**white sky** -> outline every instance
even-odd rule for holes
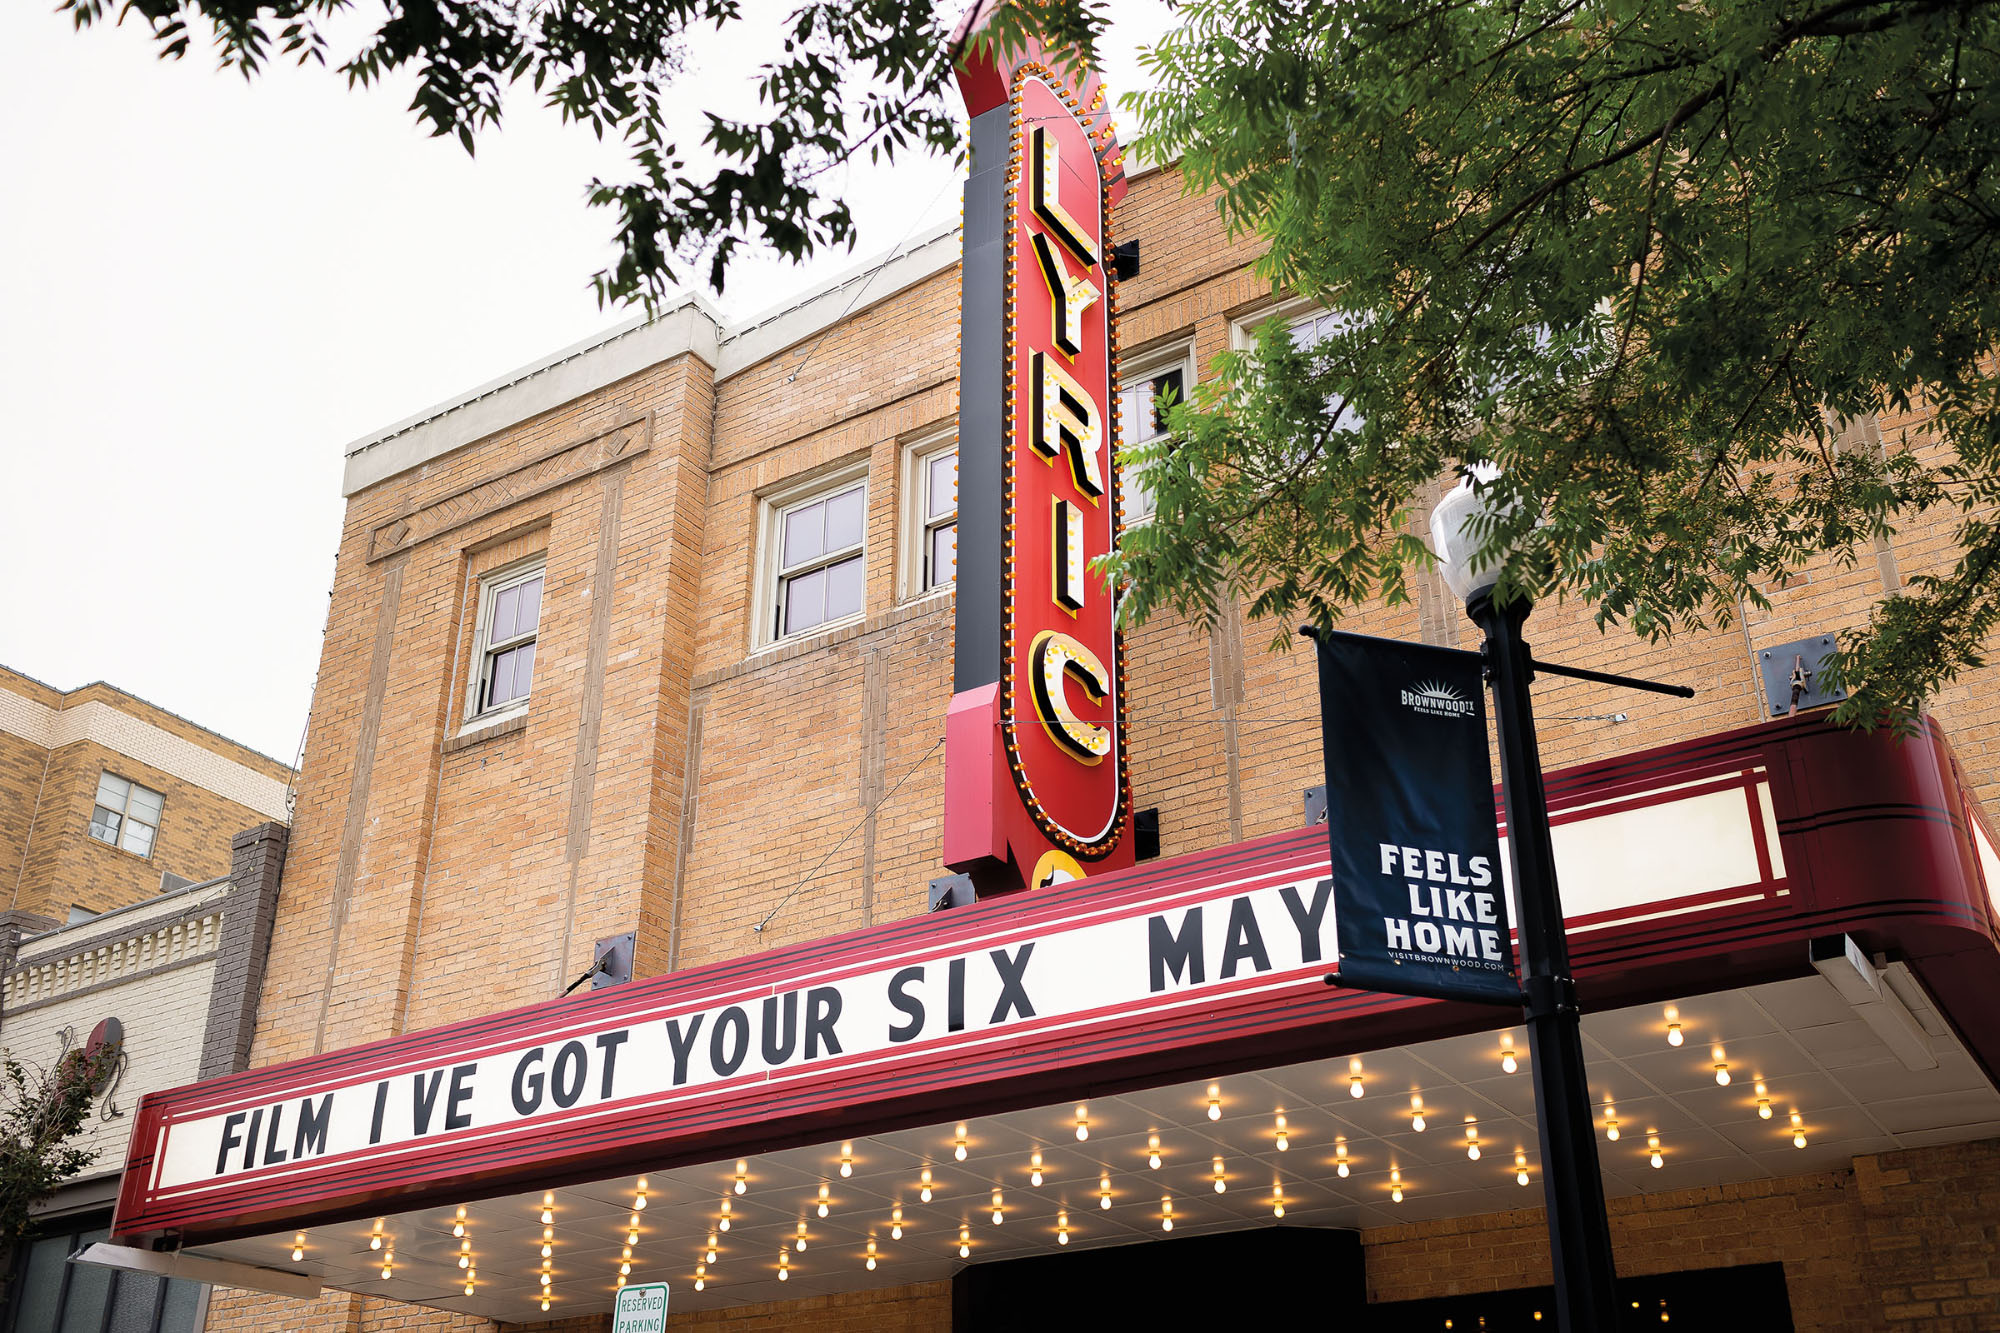
[[[519,95],[474,158],[415,127],[405,83],[355,92],[326,70],[273,66],[253,84],[218,72],[202,47],[180,62],[160,62],[140,23],[79,34],[44,1],[0,6],[0,563],[0,662],[64,689],[101,678],[289,763],[305,722],[340,528],[342,451],[348,442],[630,316],[597,308],[587,280],[607,259],[612,217],[582,202],[589,177],[622,175],[620,153]],[[953,214],[959,192],[943,160],[853,172],[848,189],[863,231],[859,246],[795,269],[768,258],[738,264],[719,303],[732,318],[755,313]],[[692,126],[697,108],[742,109],[765,23],[748,22],[702,47],[681,85]],[[1106,76],[1114,92],[1133,87],[1135,49],[1168,26],[1164,0],[1116,0]]]

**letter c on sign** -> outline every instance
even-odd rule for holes
[[[1110,687],[1109,673],[1093,651],[1070,635],[1054,631],[1042,631],[1031,644],[1030,663],[1033,695],[1038,716],[1047,732],[1062,750],[1086,765],[1097,765],[1110,753],[1111,739],[1108,729],[1078,717],[1068,703],[1067,686],[1073,680],[1092,703],[1102,703]]]

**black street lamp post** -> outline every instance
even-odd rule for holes
[[[1493,596],[1502,561],[1491,556],[1478,560],[1482,536],[1497,515],[1485,483],[1498,475],[1483,467],[1441,501],[1431,516],[1433,543],[1447,582],[1485,634],[1484,655],[1494,706],[1521,953],[1521,971],[1551,1244],[1558,1327],[1566,1333],[1608,1333],[1616,1327],[1615,1270],[1580,1034],[1580,1009],[1571,970],[1529,687],[1536,671],[1692,698],[1690,689],[1535,661],[1521,632],[1532,606],[1524,597],[1499,606]]]
[[[1516,892],[1525,1008],[1552,1255],[1557,1324],[1566,1333],[1615,1328],[1615,1271],[1580,1033],[1580,1013],[1571,972],[1529,689],[1534,664],[1521,632],[1530,607],[1523,599],[1498,608],[1488,589],[1468,601],[1468,613],[1483,630],[1498,735],[1509,857]]]

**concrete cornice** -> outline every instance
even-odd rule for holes
[[[703,298],[691,294],[652,322],[639,317],[575,344],[348,445],[342,492],[347,496],[460,447],[675,357],[691,353],[714,369],[723,325],[719,313]]]

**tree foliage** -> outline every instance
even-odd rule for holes
[[[1833,668],[1853,692],[1844,719],[1908,725],[1928,695],[1982,658],[2000,606],[2000,387],[1993,355],[2000,317],[2000,9],[1987,0],[1367,0],[1188,0],[1183,23],[1148,58],[1158,84],[1141,98],[1153,155],[1179,157],[1187,189],[1218,191],[1230,223],[1268,242],[1262,275],[1341,314],[1336,333],[1300,348],[1273,322],[1253,350],[1231,355],[1146,456],[1159,513],[1114,562],[1136,618],[1164,605],[1206,615],[1222,594],[1249,596],[1257,613],[1327,622],[1371,596],[1404,596],[1407,572],[1429,557],[1415,532],[1442,478],[1491,460],[1513,515],[1493,528],[1487,549],[1513,548],[1501,595],[1586,597],[1600,620],[1653,637],[1729,622],[1815,559],[1849,562],[1932,506],[1957,517],[1957,563],[1881,601],[1865,630],[1845,635]],[[1923,431],[1856,448],[1844,423],[1916,409],[1934,414]]]
[[[472,153],[479,135],[499,125],[508,98],[525,90],[599,137],[618,136],[629,150],[632,173],[622,180],[591,179],[586,198],[616,215],[616,259],[591,279],[601,302],[659,305],[696,265],[719,291],[733,255],[750,242],[794,260],[856,239],[848,201],[825,188],[828,170],[858,157],[891,161],[899,152],[959,152],[948,40],[957,5],[930,0],[803,0],[777,23],[770,6],[731,0],[546,0],[380,0],[380,11],[358,15],[343,0],[59,0],[79,28],[133,16],[148,25],[163,57],[180,59],[205,37],[222,67],[252,78],[276,58],[330,65],[353,86],[370,87],[401,71],[415,77],[412,112],[433,135],[453,137]],[[690,106],[673,94],[691,42],[711,28],[717,41],[751,42],[771,55],[756,77],[765,116],[745,120]],[[1034,33],[1089,53],[1105,24],[1103,0],[1062,0],[1046,9],[1007,7],[983,37],[1012,43]],[[366,29],[358,45],[342,52],[329,30]]]
[[[0,1050],[0,1258],[10,1253],[17,1243],[32,1232],[31,1206],[49,1197],[66,1180],[92,1165],[96,1153],[69,1143],[83,1125],[99,1088],[119,1056],[118,1045],[107,1042],[89,1048],[65,1052],[48,1071],[18,1060],[11,1051]],[[7,1266],[0,1262],[0,1276]]]

